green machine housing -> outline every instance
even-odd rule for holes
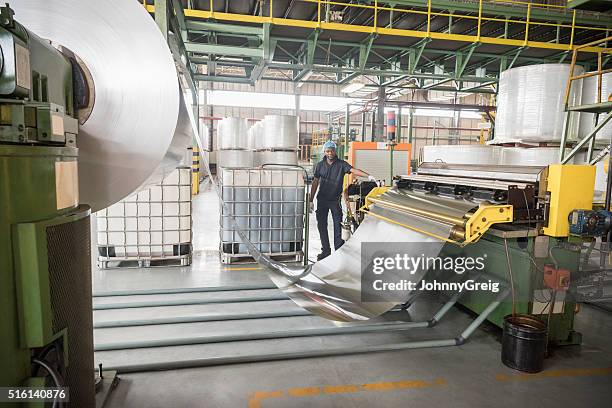
[[[0,323],[0,386],[56,386],[49,373],[39,362],[45,362],[69,389],[70,401],[67,406],[88,408],[95,406],[91,290],[91,271],[89,206],[79,205],[77,156],[78,110],[87,105],[88,93],[82,84],[84,75],[75,57],[67,50],[58,50],[47,41],[38,37],[15,21],[13,11],[8,6],[0,8],[0,201],[0,306],[2,316]],[[41,401],[27,406],[45,406]]]

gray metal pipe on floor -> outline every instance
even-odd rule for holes
[[[263,332],[259,333],[233,334],[229,335],[203,336],[184,338],[164,339],[98,344],[94,346],[94,351],[101,351],[120,350],[140,348],[162,347],[229,342],[287,338],[364,333],[375,332],[400,331],[420,327],[427,327],[429,322],[409,322],[407,323],[385,323],[351,326],[338,326],[322,328],[313,328]]]
[[[187,293],[214,292],[229,291],[252,290],[274,289],[278,288],[271,282],[269,283],[248,284],[240,285],[226,285],[222,286],[200,287],[174,288],[143,289],[133,290],[104,291],[94,292],[92,297],[106,297],[121,296],[144,295],[174,294]]]
[[[115,370],[120,374],[177,369],[215,366],[232,364],[251,363],[285,360],[308,358],[338,356],[378,352],[391,351],[395,351],[420,348],[443,347],[452,346],[456,345],[456,339],[445,339],[441,340],[432,340],[384,345],[370,345],[351,348],[337,348],[292,352],[224,357],[201,358],[190,360],[134,364],[113,366],[108,370]]]
[[[109,367],[110,370],[116,370],[119,374],[189,368],[205,367],[234,364],[250,363],[296,359],[338,356],[413,349],[424,348],[445,347],[462,345],[482,322],[497,308],[503,299],[507,296],[509,291],[505,290],[456,338],[435,340],[430,340],[384,345],[369,345],[350,348],[332,348],[293,352],[277,353],[269,353],[250,355],[223,357],[202,358],[189,360],[122,365]]]
[[[190,299],[168,300],[157,301],[135,302],[99,304],[93,306],[93,310],[103,310],[122,309],[147,307],[170,306],[197,305],[227,303],[240,303],[265,301],[290,300],[287,296],[281,293],[277,294],[254,296],[209,299]]]
[[[127,327],[153,325],[207,322],[218,321],[237,320],[258,319],[284,317],[311,316],[312,314],[305,310],[297,310],[293,311],[264,312],[256,313],[241,313],[229,314],[207,315],[185,316],[170,317],[149,319],[120,320],[114,321],[110,321],[94,322],[93,328],[96,329],[106,328]]]

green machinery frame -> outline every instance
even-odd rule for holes
[[[454,245],[446,245],[442,251],[448,255],[477,257],[487,254],[484,272],[491,278],[507,284],[513,283],[516,313],[531,314],[534,300],[542,304],[550,301],[551,291],[544,286],[543,265],[558,263],[558,267],[578,271],[580,260],[580,251],[578,246],[567,245],[567,241],[546,237],[546,242],[536,244],[536,238],[526,230],[506,232],[489,230],[476,244],[460,248]],[[576,308],[576,302],[569,300],[564,303],[563,313],[554,313],[551,317],[549,332],[549,338],[552,343],[559,345],[581,344],[581,334],[572,330]],[[481,313],[495,297],[495,293],[472,292],[464,294],[457,302],[476,313]],[[487,318],[490,322],[500,327],[504,325],[504,316],[511,314],[513,310],[512,299],[509,295]],[[535,245],[543,245],[547,256],[539,258],[534,256]],[[511,268],[514,272],[511,280],[506,255],[505,244],[507,244]],[[553,306],[549,303],[544,309],[544,314],[539,315],[543,320],[547,319],[549,308]],[[554,259],[549,256],[552,251]]]

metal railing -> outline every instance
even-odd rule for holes
[[[603,69],[603,54],[608,54],[612,55],[612,48],[607,45],[612,40],[612,36],[602,39],[578,46],[573,49],[569,75],[566,87],[564,99],[564,105],[566,113],[564,128],[560,144],[560,162],[566,165],[588,142],[587,161],[590,163],[593,159],[593,155],[595,148],[596,135],[612,118],[612,107],[606,111],[609,112],[602,121],[599,121],[599,114],[604,112],[598,111],[596,106],[608,101],[602,101],[602,89],[603,75],[612,72],[612,69]],[[565,149],[568,139],[571,120],[571,114],[576,111],[590,112],[594,113],[594,129],[588,135],[581,139],[566,156]],[[582,80],[593,76],[597,76],[597,100],[595,104],[592,103],[587,106],[570,106],[569,102],[573,83],[577,80]],[[583,52],[588,48],[596,48],[597,58],[598,63],[597,70],[574,76],[578,52]],[[601,43],[606,45],[604,47],[600,47]]]
[[[423,5],[418,9],[399,8],[389,2],[385,3],[375,0],[371,4],[353,3],[346,1],[320,0],[297,0],[304,3],[313,3],[317,5],[316,19],[300,18],[287,18],[274,15],[274,0],[269,0],[262,5],[259,15],[252,15],[215,11],[215,0],[209,0],[208,10],[184,9],[185,17],[256,23],[268,23],[280,25],[370,33],[440,39],[467,42],[480,42],[493,44],[564,50],[573,50],[576,29],[584,29],[604,32],[607,34],[612,30],[611,26],[591,26],[576,24],[577,14],[576,9],[570,9],[565,6],[507,0],[491,1],[478,0],[478,13],[470,14],[453,12],[432,3],[432,0],[423,1]],[[325,10],[333,6],[340,6],[347,10],[372,10],[371,22],[366,25],[342,22],[329,22]],[[437,17],[446,17],[451,25],[453,19],[473,21],[476,25],[469,31],[476,31],[475,35],[467,34],[454,34],[450,29],[444,32],[432,30],[431,20]],[[417,29],[405,29],[393,28],[393,21],[386,26],[380,26],[380,12],[390,12],[396,17],[404,15],[414,15],[426,17],[424,21]],[[557,38],[552,42],[533,41],[529,39],[530,32],[536,27],[549,27],[557,30]],[[483,25],[490,22],[504,23],[504,35],[497,37],[490,37],[482,34]],[[555,17],[550,15],[544,16],[534,14],[534,10],[559,11],[560,16],[571,15],[571,23],[551,22]],[[486,8],[493,5],[498,6],[507,5],[513,7],[513,13],[521,13],[518,17],[499,17],[498,12]],[[512,25],[520,25],[524,31],[522,38],[508,38],[508,28]],[[559,32],[564,29],[570,30],[568,41],[562,43]],[[594,47],[585,45],[582,51],[597,52]],[[154,6],[146,5],[148,11],[153,12]]]
[[[569,100],[573,81],[590,77],[597,76],[598,80],[597,87],[598,94],[597,103],[602,103],[601,96],[602,78],[603,74],[612,72],[612,69],[603,70],[603,54],[612,54],[612,47],[607,47],[608,42],[612,42],[612,37],[608,37],[603,39],[602,39],[578,46],[573,49],[572,58],[570,68],[570,75],[567,83],[564,102],[565,108],[566,110],[570,109],[569,104]],[[596,51],[598,63],[597,71],[594,71],[579,75],[574,75],[577,58],[578,53],[588,47],[596,47],[600,48]],[[598,47],[601,44],[606,44],[604,47]]]

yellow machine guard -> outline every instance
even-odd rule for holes
[[[550,194],[550,202],[548,222],[548,226],[544,228],[544,234],[553,237],[567,237],[569,232],[569,226],[568,217],[571,212],[576,209],[592,209],[594,192],[595,176],[596,171],[595,166],[587,165],[567,165],[555,164],[548,167],[547,184],[547,190]]]
[[[418,232],[449,242],[463,246],[468,244],[477,242],[484,233],[494,224],[512,222],[513,218],[513,207],[510,205],[497,205],[481,204],[471,216],[465,220],[464,225],[456,226],[466,229],[461,241],[450,238],[441,237],[423,230],[391,220],[385,218],[372,213],[370,214],[393,223]],[[361,210],[368,209],[373,203],[373,199],[377,199],[382,195],[388,191],[390,187],[377,187],[372,190],[366,198],[366,203]]]

